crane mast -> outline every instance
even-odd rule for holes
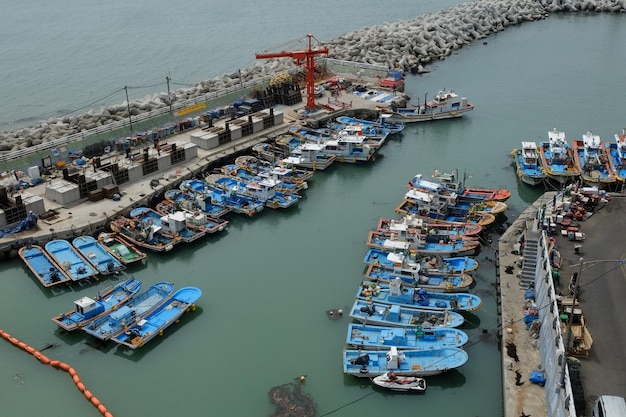
[[[324,47],[314,49],[312,43],[313,35],[307,33],[308,43],[308,49],[291,51],[284,51],[273,53],[260,53],[256,54],[256,59],[267,59],[289,57],[293,58],[296,62],[296,65],[301,66],[304,61],[306,73],[306,91],[307,97],[306,110],[313,110],[316,108],[315,101],[315,55],[328,55],[328,48]]]

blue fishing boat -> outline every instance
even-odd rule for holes
[[[80,254],[67,240],[57,239],[46,243],[45,246],[45,250],[60,268],[70,277],[72,281],[76,281],[96,276],[99,272],[86,260]]]
[[[390,133],[388,129],[380,127],[370,127],[354,124],[346,125],[336,122],[328,124],[333,131],[333,138],[363,137],[363,143],[374,149],[378,149],[382,147]]]
[[[612,171],[619,181],[626,182],[626,128],[620,133],[614,134],[614,143],[605,143],[609,156],[609,161]]]
[[[308,188],[308,183],[305,181],[288,181],[286,177],[288,170],[277,168],[273,168],[269,171],[261,171],[248,167],[235,164],[223,165],[220,169],[223,174],[242,181],[247,184],[260,183],[267,180],[272,182],[272,187],[278,192],[289,194],[295,194],[304,189]]]
[[[332,129],[326,128],[317,129],[309,128],[305,126],[297,125],[293,125],[288,127],[287,132],[307,142],[322,143],[332,138],[333,133]]]
[[[419,268],[423,270],[431,272],[452,273],[465,273],[470,272],[478,268],[478,261],[470,257],[425,257],[417,258],[405,252],[392,252],[373,248],[368,250],[364,258],[364,263],[369,264],[375,264],[392,270],[398,268],[414,269]]]
[[[287,154],[284,149],[275,146],[269,143],[262,142],[252,146],[251,151],[261,159],[271,163],[275,163],[279,160],[285,158]]]
[[[173,189],[169,190],[164,193],[164,199],[172,204],[175,210],[180,210],[193,211],[200,210],[206,213],[213,218],[220,218],[232,211],[232,207],[225,204],[223,200],[216,199],[211,190],[202,180],[185,180],[180,184],[179,189]]]
[[[446,348],[426,350],[417,350],[413,349],[401,350],[392,346],[387,351],[379,350],[343,349],[343,372],[352,376],[372,378],[392,370],[399,376],[417,376],[422,377],[436,375],[460,367],[466,363],[469,358],[467,352],[460,348]]]
[[[263,179],[263,181],[247,183],[242,180],[225,175],[215,174],[210,174],[205,178],[208,183],[224,190],[229,191],[249,197],[256,201],[262,201],[266,207],[273,208],[287,208],[296,204],[302,196],[297,194],[285,193],[276,190],[277,182],[270,179]]]
[[[30,244],[19,249],[18,252],[19,256],[30,270],[44,287],[49,287],[64,283],[72,282],[70,276],[61,268],[55,262],[40,245]]]
[[[125,265],[121,262],[102,246],[94,237],[88,235],[76,237],[72,240],[72,244],[85,259],[102,275],[114,274],[125,269]]]
[[[468,340],[468,335],[464,332],[456,328],[433,328],[417,326],[411,328],[407,327],[390,327],[367,324],[350,323],[348,329],[346,341],[347,345],[364,349],[371,349],[375,350],[384,349],[394,346],[400,349],[414,349],[418,350],[429,349],[427,350],[454,347],[462,347]]]
[[[376,230],[370,230],[366,243],[368,247],[378,249],[394,251],[398,250],[411,251],[419,255],[462,256],[474,256],[480,249],[480,241],[475,237],[462,237],[453,239],[449,236],[425,235],[420,235],[414,232],[408,235],[400,236],[398,234]]]
[[[456,196],[454,195],[446,197],[417,189],[410,189],[395,210],[398,214],[419,216],[417,217],[443,220],[447,222],[468,223],[476,223],[484,227],[495,222],[495,215],[484,211],[478,211],[472,210],[468,207],[455,207],[450,200]]]
[[[556,129],[554,129],[548,132],[548,141],[541,142],[540,153],[542,166],[547,176],[551,179],[562,185],[575,180],[581,173],[580,167],[576,163],[573,150],[566,141],[565,133]]]
[[[542,169],[536,143],[529,141],[521,141],[522,148],[513,151],[514,163],[516,168],[516,172],[521,181],[527,185],[534,186],[541,184],[545,181],[546,176]]]
[[[209,183],[203,180],[189,180],[191,181],[181,183],[181,188],[184,183],[186,188],[193,188],[197,192],[202,191],[204,198],[210,198],[211,202],[229,207],[234,213],[252,216],[263,210],[264,206],[264,202],[245,195],[242,190],[236,189],[230,189],[226,190]]]
[[[582,136],[582,140],[574,140],[572,144],[577,165],[581,168],[581,178],[588,186],[611,186],[615,184],[617,180],[610,166],[610,156],[599,135],[596,135],[591,132],[588,132]]]
[[[195,308],[195,303],[202,294],[202,291],[196,287],[185,287],[176,291],[175,293],[156,309],[116,336],[112,340],[121,345],[134,349],[141,347],[158,335],[162,335],[164,330],[173,324],[187,311]]]
[[[477,310],[482,304],[482,300],[476,295],[462,292],[460,293],[449,293],[428,291],[424,289],[411,287],[404,285],[402,279],[396,278],[387,284],[364,281],[357,291],[356,298],[370,302],[389,304],[396,304],[405,307],[418,307],[426,309],[446,310],[451,310],[459,312],[467,312]]]
[[[375,303],[356,299],[349,315],[353,319],[362,323],[376,325],[392,327],[413,327],[418,326],[434,328],[444,327],[460,327],[464,322],[464,318],[460,313],[447,310],[436,311],[438,310],[404,307],[394,305]]]
[[[184,212],[176,212],[163,215],[152,209],[147,207],[139,207],[131,210],[130,217],[139,222],[160,228],[163,234],[180,238],[181,242],[190,243],[206,235],[206,230],[199,227],[190,227],[187,222],[187,218]]]
[[[431,291],[458,292],[465,292],[469,290],[474,281],[471,275],[464,273],[449,273],[436,270],[422,269],[421,263],[409,268],[395,268],[391,269],[375,264],[370,264],[367,269],[365,276],[366,280],[374,282],[380,282],[387,283],[399,277],[405,283]]]
[[[390,115],[388,114],[381,114],[378,120],[374,121],[366,120],[353,117],[345,116],[340,116],[336,118],[336,122],[346,125],[359,125],[367,127],[380,127],[384,128],[388,130],[390,134],[394,134],[403,132],[406,126],[402,123],[396,123],[388,122],[387,119]]]
[[[92,298],[88,297],[82,297],[74,301],[74,309],[56,316],[51,319],[58,327],[67,331],[72,331],[80,328],[86,325],[92,321],[112,311],[132,298],[139,290],[141,286],[141,282],[133,278],[131,278],[113,286],[103,291],[99,291],[96,297]]]
[[[116,336],[127,329],[156,309],[169,299],[174,291],[174,284],[167,282],[159,282],[151,286],[145,291],[137,295],[127,302],[116,309],[92,321],[81,328],[87,333],[101,340],[108,340]]]
[[[300,189],[306,189],[307,187],[303,185],[314,175],[314,170],[299,168],[291,165],[283,161],[284,157],[273,162],[269,162],[251,155],[243,155],[235,158],[235,164],[242,167],[248,168],[253,171],[259,173],[263,172],[282,177],[284,183],[294,183],[299,184]]]

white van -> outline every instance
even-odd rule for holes
[[[626,417],[626,401],[623,397],[617,396],[607,395],[599,396],[594,405],[593,413],[593,417]]]

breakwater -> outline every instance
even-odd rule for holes
[[[510,26],[546,18],[550,13],[567,12],[607,12],[616,13],[625,11],[624,0],[549,0],[534,1],[530,0],[491,0],[468,2],[449,9],[394,23],[386,23],[350,32],[327,42],[331,58],[365,63],[380,64],[390,67],[397,66],[412,72],[428,71],[425,66],[434,61],[442,60],[464,46],[485,38]],[[14,152],[74,134],[91,130],[133,116],[169,106],[172,101],[182,101],[200,97],[208,93],[228,89],[287,70],[293,70],[295,65],[291,58],[266,61],[240,72],[226,74],[217,78],[200,82],[194,86],[173,91],[171,95],[160,93],[149,95],[140,100],[106,107],[79,115],[48,119],[36,125],[14,130],[0,134],[0,153]]]

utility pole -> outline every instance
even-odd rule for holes
[[[574,310],[577,302],[582,275],[583,265],[583,257],[580,257],[579,262],[579,270],[578,275],[574,284],[572,304],[571,311],[568,316],[568,320],[566,330],[566,335],[565,350],[563,354],[563,360],[561,364],[561,376],[559,384],[561,388],[565,387],[565,370],[567,366],[567,353],[571,346],[572,342],[572,330],[571,330],[574,318]]]
[[[167,83],[168,100],[169,106],[169,112],[172,113],[172,99],[170,91],[170,78],[168,74],[165,78]]]
[[[128,115],[129,115],[130,130],[132,133],[133,129],[131,114],[131,111],[128,93],[128,87],[126,86],[123,88],[125,89],[127,104]]]

